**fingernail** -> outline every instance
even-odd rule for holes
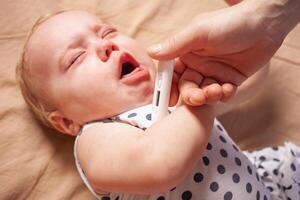
[[[151,46],[148,48],[148,50],[149,52],[154,53],[159,53],[162,49],[162,45],[160,44],[156,44]]]

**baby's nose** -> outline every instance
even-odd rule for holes
[[[105,41],[100,41],[102,42],[98,45],[97,49],[97,53],[100,59],[104,62],[106,62],[109,58],[112,52],[115,51],[119,50],[118,46],[112,42],[107,40],[103,40]]]

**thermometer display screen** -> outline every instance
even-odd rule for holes
[[[160,91],[158,89],[156,97],[156,106],[160,105],[159,104],[160,95]]]

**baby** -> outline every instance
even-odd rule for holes
[[[229,84],[219,84],[215,81],[185,67],[178,60],[176,65],[170,104],[177,108],[168,116],[156,123],[152,123],[151,106],[155,75],[155,64],[147,55],[144,49],[134,40],[118,32],[113,26],[102,23],[96,16],[83,11],[67,11],[58,13],[42,21],[35,26],[25,46],[23,56],[17,72],[24,97],[33,111],[41,121],[59,131],[76,137],[74,152],[77,169],[88,189],[99,199],[149,199],[154,200],[175,199],[226,199],[271,199],[271,195],[284,195],[277,186],[277,182],[272,179],[266,179],[263,173],[270,173],[273,169],[265,167],[260,172],[254,165],[263,165],[264,158],[260,162],[256,162],[262,156],[258,153],[247,154],[250,160],[238,148],[215,117],[245,100],[255,91],[258,81],[265,76],[267,69],[263,69],[239,88],[236,95],[230,98],[235,92],[235,87]],[[184,97],[185,104],[178,103],[178,91],[183,87],[190,87],[192,92]],[[194,86],[197,79],[200,86]],[[219,103],[229,99],[227,103]]]

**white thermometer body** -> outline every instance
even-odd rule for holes
[[[174,60],[167,60],[165,61],[159,61],[157,71],[155,83],[155,84],[152,107],[153,109],[153,122],[157,121],[161,119],[169,114],[168,109],[169,102],[171,89],[172,81],[174,66],[175,63]]]

